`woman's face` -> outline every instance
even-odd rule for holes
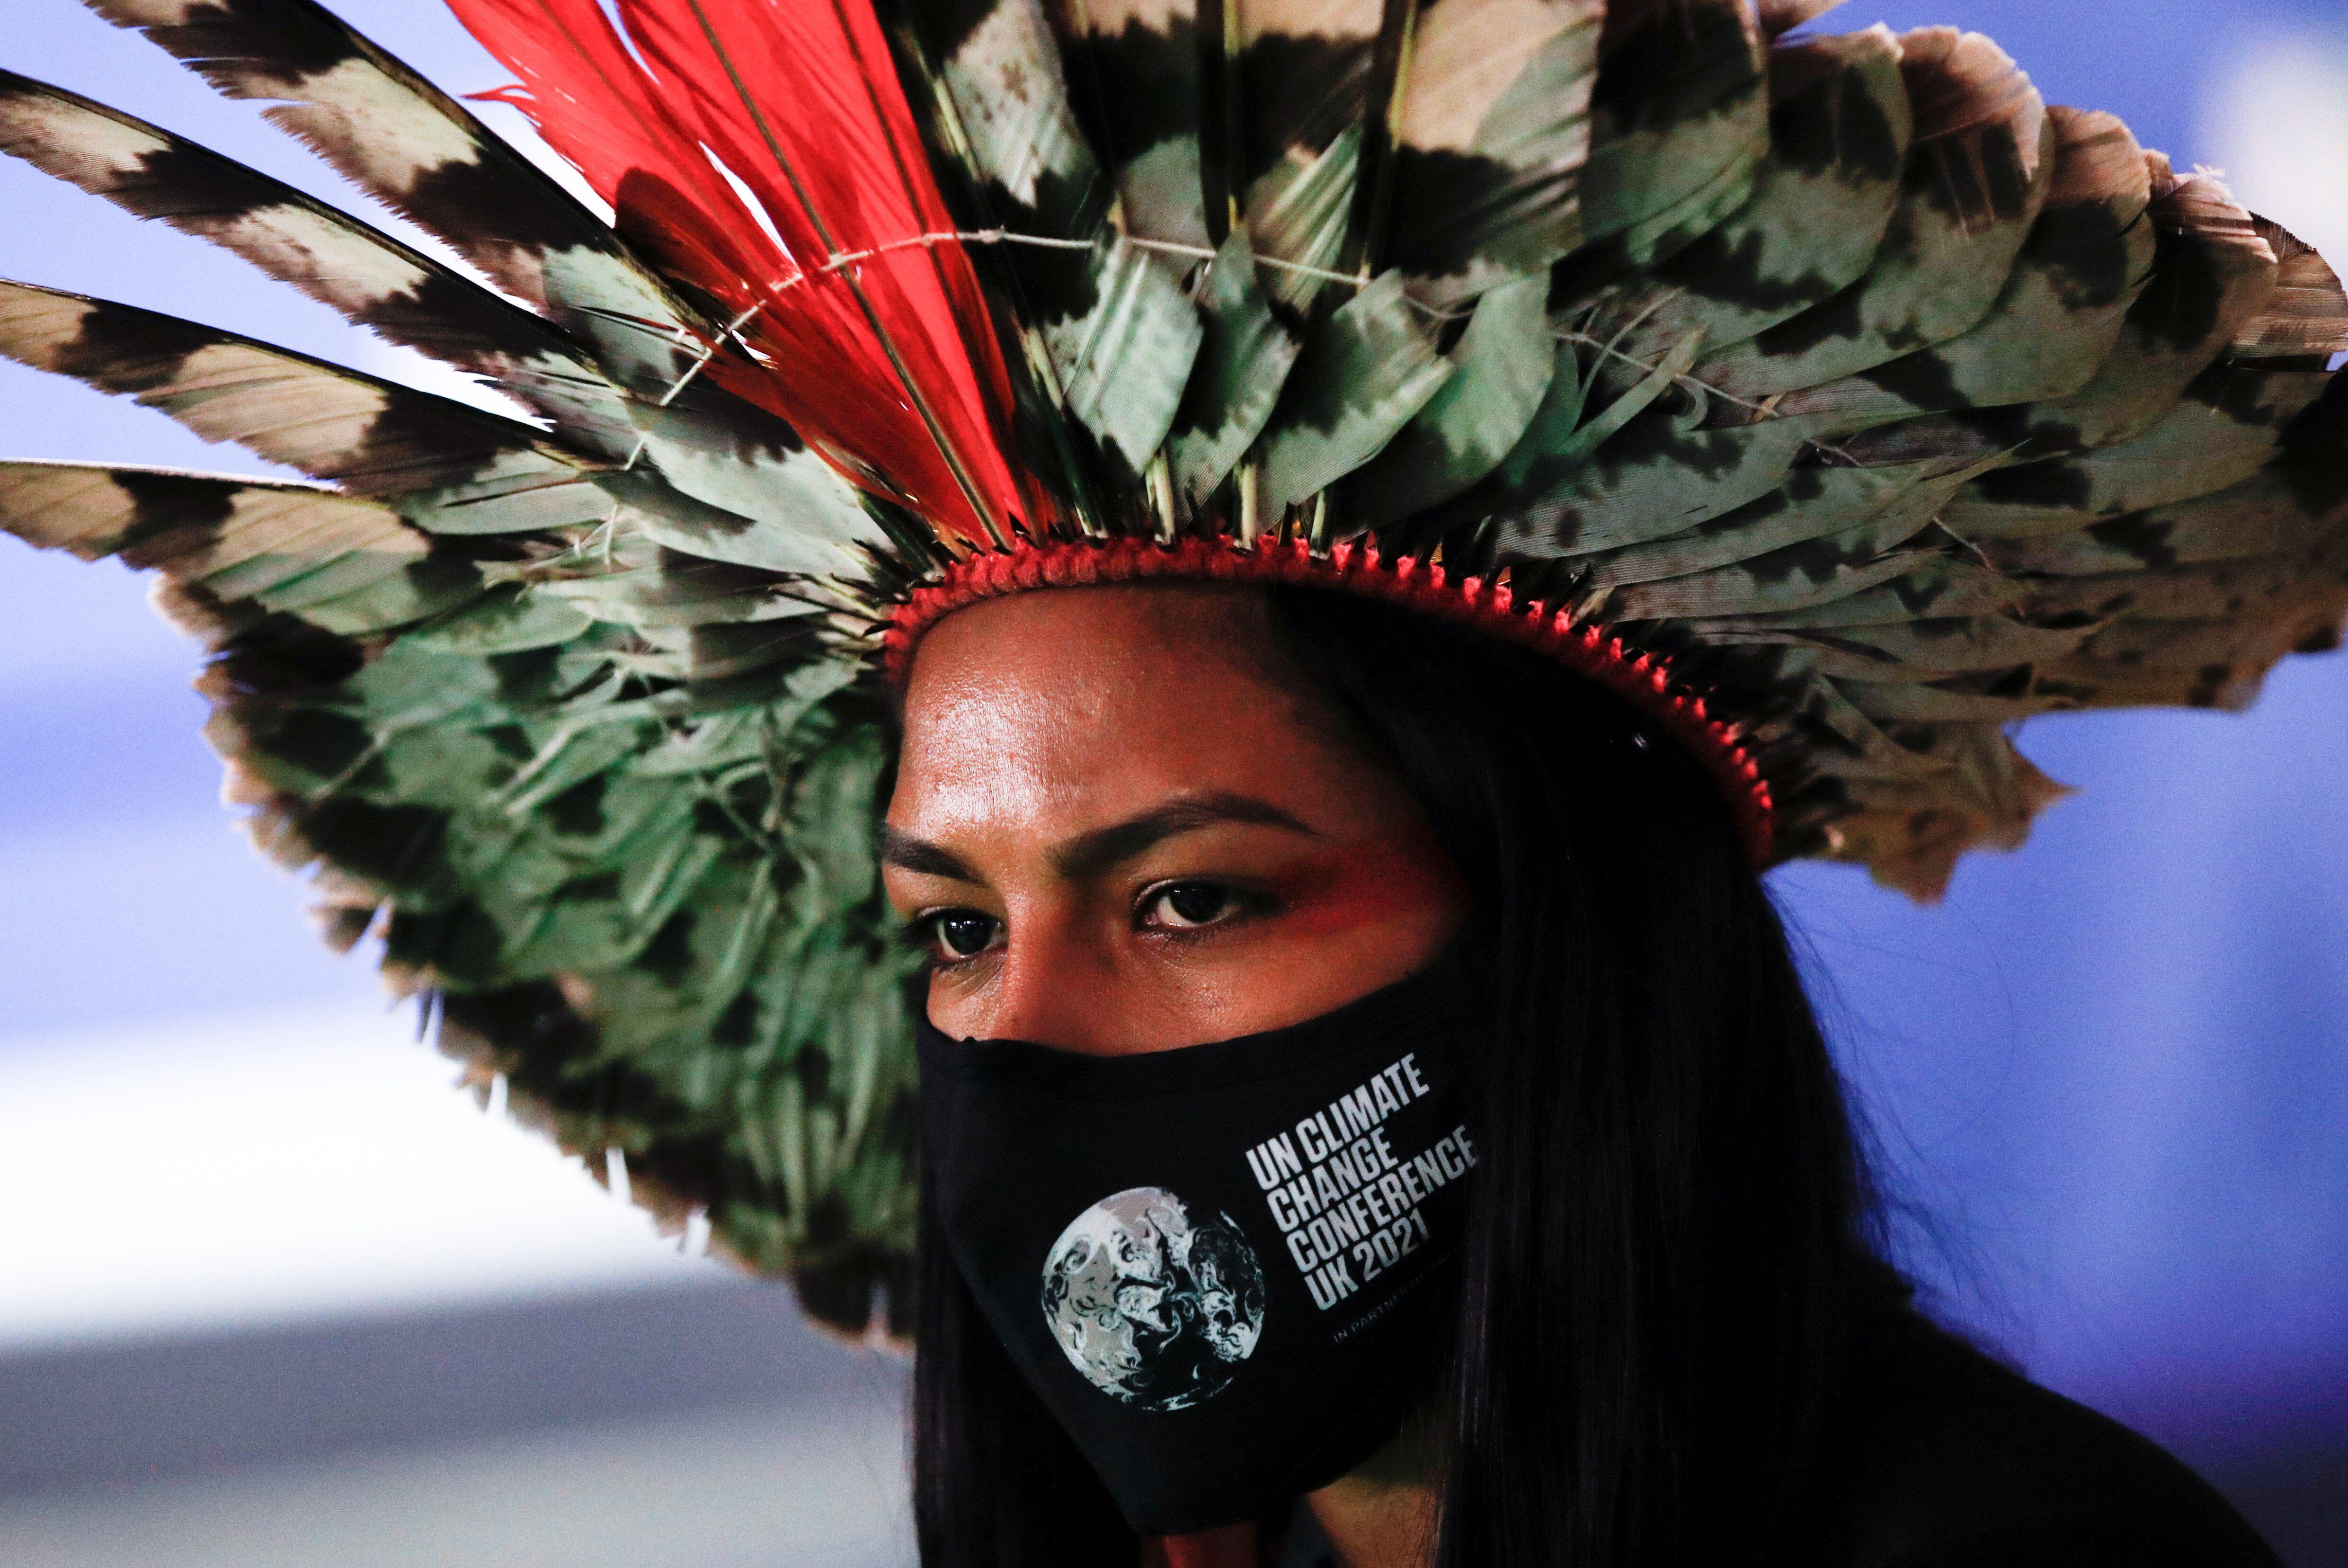
[[[881,847],[889,898],[925,938],[935,964],[927,1003],[932,1022],[950,1037],[1019,1039],[1098,1055],[1149,1052],[1230,1038],[1304,1021],[1403,978],[1436,956],[1465,919],[1468,894],[1415,799],[1282,663],[1260,593],[1207,585],[1148,584],[1029,592],[958,611],[925,635],[909,672],[901,761]]]

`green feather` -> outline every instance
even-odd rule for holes
[[[1439,306],[1455,304],[1518,275],[1544,270],[1583,241],[1581,185],[1591,140],[1590,102],[1596,83],[1602,5],[1590,0],[1446,0],[1418,12],[1394,125],[1393,198],[1381,257],[1410,276],[1414,294]]]
[[[1304,345],[1262,441],[1262,503],[1271,516],[1304,502],[1375,456],[1432,398],[1454,373],[1454,366],[1439,354],[1408,298],[1398,273],[1389,273],[1365,286],[1329,315]]]
[[[1454,374],[1381,451],[1347,479],[1350,517],[1375,527],[1452,499],[1494,470],[1524,437],[1557,375],[1558,347],[1546,315],[1547,278],[1538,275],[1496,285],[1480,295],[1459,342],[1450,354]]]
[[[2054,131],[2036,94],[2011,60],[1984,37],[1927,28],[1902,36],[1903,67],[1916,117],[1900,197],[1867,274],[1828,300],[1726,351],[1703,369],[1706,380],[1750,401],[1850,376],[1970,329],[1993,307],[2044,202],[2054,172]]]
[[[1207,270],[1198,296],[1203,328],[1200,352],[1169,433],[1169,447],[1174,484],[1184,503],[1195,509],[1225,480],[1268,423],[1298,354],[1298,338],[1273,315],[1243,228],[1229,237]]]
[[[1626,270],[1651,266],[1694,242],[1746,202],[1769,141],[1765,54],[1756,26],[1741,0],[1669,0],[1620,8],[1624,23],[1609,26],[1603,41],[1589,155],[1579,181],[1583,253],[1571,273],[1604,282]]]
[[[1116,449],[1134,472],[1143,469],[1169,435],[1205,334],[1200,315],[1159,259],[1135,245],[1109,241],[1093,254],[1093,304],[1081,317],[1048,324],[1044,332],[1069,411],[1106,445]]]

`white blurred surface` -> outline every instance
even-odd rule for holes
[[[116,1492],[14,1501],[0,1515],[0,1561],[12,1568],[888,1568],[912,1562],[901,1425],[891,1411],[864,1409],[822,1418],[737,1411],[691,1420],[559,1431],[528,1439],[425,1451],[355,1457],[226,1478],[184,1480]]]
[[[491,1301],[635,1283],[723,1277],[721,1265],[658,1236],[649,1216],[607,1193],[551,1146],[451,1089],[457,1068],[416,1038],[412,1013],[346,1006],[13,1040],[0,1058],[0,1190],[16,1195],[0,1235],[0,1351],[173,1332],[258,1326],[400,1308]]]

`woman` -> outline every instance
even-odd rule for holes
[[[1206,1115],[1145,1088],[1117,1117],[1118,1080],[1077,1077],[1055,1098],[957,1107],[932,1130],[917,1328],[917,1491],[925,1563],[1114,1562],[1133,1552],[1111,1497],[1169,1521],[1244,1511],[1247,1523],[1167,1542],[1169,1562],[1385,1564],[1658,1561],[2269,1563],[2264,1548],[2199,1481],[2134,1435],[2032,1386],[1924,1324],[1868,1249],[1863,1181],[1834,1075],[1775,919],[1713,782],[1622,704],[1524,651],[1335,594],[1162,584],[1036,593],[962,611],[924,637],[907,683],[903,745],[882,852],[891,901],[932,950],[927,1017],[942,1037],[1033,1041],[1108,1061],[1197,1047],[1220,1059],[1179,1082]],[[1261,1410],[1236,1432],[1138,1416],[1019,1345],[1043,1244],[1010,1248],[988,1218],[1035,1206],[1046,1233],[1083,1202],[1041,1197],[1063,1162],[1107,1193],[1146,1171],[1177,1182],[1196,1222],[1216,1166],[1235,1167],[1236,1211],[1261,1183],[1232,1152],[1287,1116],[1272,1073],[1299,1030],[1370,1036],[1366,1055],[1303,1078],[1302,1105],[1323,1100],[1452,1022],[1478,1081],[1461,1114],[1474,1133],[1473,1206],[1442,1211],[1436,1301],[1347,1367],[1340,1387],[1279,1367],[1278,1316],[1323,1307],[1274,1288],[1247,1367],[1307,1418],[1285,1449]],[[1288,1274],[1289,1213],[1251,1233],[1267,1274]],[[1443,978],[1431,1012],[1387,989],[1433,969]],[[1203,1161],[1189,1150],[1200,1119],[1225,1134]],[[1309,1441],[1351,1423],[1348,1447],[1320,1456]],[[1290,1512],[1294,1463],[1321,1483]],[[993,1295],[990,1247],[1012,1265]]]
[[[139,122],[21,79],[0,92],[0,146],[124,205],[215,240],[386,335],[495,379],[537,422],[489,416],[182,322],[19,284],[0,291],[0,353],[124,392],[337,488],[30,463],[0,469],[0,518],[32,541],[161,569],[166,609],[212,641],[215,734],[264,845],[319,875],[336,938],[380,937],[395,981],[435,997],[444,1041],[573,1148],[621,1150],[634,1193],[794,1283],[819,1320],[916,1341],[916,1507],[929,1563],[2271,1562],[2249,1531],[2174,1462],[1927,1327],[1867,1245],[1864,1171],[1756,867],[1830,854],[1929,897],[1968,847],[2017,842],[2054,789],[2007,742],[2008,721],[2058,707],[2243,701],[2276,658],[2334,635],[2348,601],[2342,291],[2312,252],[2095,115],[2048,108],[1993,44],[1943,29],[1780,39],[1817,7],[1701,0],[1448,0],[1205,7],[621,0],[624,38],[593,0],[456,0],[458,13],[523,81],[511,95],[614,211],[608,226],[309,0],[92,0],[278,119],[494,279],[510,297]]]

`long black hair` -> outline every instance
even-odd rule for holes
[[[1476,912],[1466,937],[1485,1008],[1479,1167],[1437,1422],[1443,1453],[1439,1568],[1594,1568],[1770,1563],[1791,1554],[1817,1487],[1859,1315],[1886,1277],[1866,1244],[1866,1185],[1838,1081],[1776,918],[1712,781],[1619,700],[1535,654],[1409,612],[1320,590],[1274,591],[1274,632],[1286,665],[1410,786],[1471,888]],[[1136,1561],[1137,1545],[1099,1483],[1009,1362],[947,1253],[925,1189],[916,1317],[914,1505],[923,1568],[1093,1568]]]

